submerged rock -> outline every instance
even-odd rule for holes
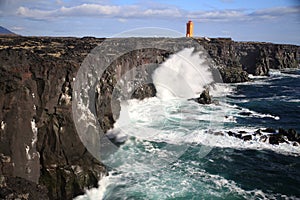
[[[245,141],[253,140],[252,139],[252,135],[247,135],[240,137]]]
[[[238,115],[248,116],[253,115],[251,114],[253,113],[244,111],[237,114],[240,114]]]
[[[277,144],[282,143],[287,142],[282,134],[271,134],[269,137],[269,143],[271,144],[275,144],[279,145]]]
[[[227,136],[235,137],[241,139],[245,141],[249,141],[255,138],[256,138],[257,141],[263,142],[267,142],[271,144],[278,145],[281,143],[288,143],[293,145],[294,146],[298,146],[300,142],[300,137],[298,133],[293,129],[285,130],[280,128],[277,133],[276,129],[271,128],[267,128],[265,129],[259,129],[254,132],[240,131],[236,132],[232,131],[225,132],[229,135]]]
[[[268,128],[260,130],[263,132],[270,133],[276,133],[276,130],[273,128]]]

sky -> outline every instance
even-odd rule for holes
[[[0,25],[18,34],[29,36],[72,36],[81,37],[85,36],[104,37],[114,37],[122,35],[131,36],[163,36],[178,37],[185,36],[186,24],[188,20],[194,21],[194,35],[201,37],[230,37],[234,40],[239,41],[255,41],[296,44],[300,45],[300,0],[142,0],[25,0],[0,0]]]

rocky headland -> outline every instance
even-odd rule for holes
[[[74,80],[81,64],[89,53],[98,45],[102,43],[105,39],[88,37],[82,38],[23,37],[0,36],[0,103],[1,107],[0,118],[1,123],[0,136],[0,198],[7,199],[17,198],[24,199],[39,195],[43,199],[46,192],[49,199],[70,199],[83,193],[86,188],[96,187],[99,179],[107,173],[104,165],[92,156],[82,143],[77,133],[72,117],[72,96]],[[218,66],[224,82],[229,83],[249,81],[248,74],[259,75],[267,75],[270,69],[299,68],[300,46],[253,42],[236,42],[226,38],[195,38],[197,42],[206,50],[215,66]],[[180,50],[177,41],[186,39],[148,38],[143,39],[134,38],[130,40],[164,44],[172,46],[172,51],[153,48],[135,50],[123,55],[112,62],[102,75],[99,84],[99,90],[95,92],[97,117],[104,132],[113,127],[115,120],[112,109],[119,110],[119,105],[111,109],[112,92],[120,77],[130,69],[147,64],[152,64],[154,69],[172,54]],[[156,95],[154,84],[142,84],[132,94],[132,98],[141,99]],[[294,131],[281,131],[280,138],[296,137]],[[144,76],[149,75],[149,71],[141,69],[140,73]],[[227,133],[237,137],[245,137],[238,133]],[[272,137],[270,143],[277,143]],[[299,141],[298,137],[293,141]]]

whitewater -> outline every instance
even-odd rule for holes
[[[111,155],[104,158],[103,162],[108,166],[109,174],[99,181],[99,187],[87,190],[85,195],[79,196],[75,200],[122,199],[279,199],[296,199],[300,197],[300,191],[298,187],[300,182],[300,147],[289,144],[272,145],[255,138],[249,141],[245,141],[225,134],[228,130],[254,132],[259,128],[275,127],[294,128],[299,131],[300,85],[300,71],[290,71],[286,72],[272,71],[268,77],[260,77],[250,76],[253,82],[238,84],[224,84],[215,78],[203,52],[195,52],[193,48],[187,48],[171,56],[154,71],[152,78],[157,91],[157,96],[141,100],[132,99],[121,103],[121,113],[113,129],[108,131],[107,137],[118,143],[118,150]],[[209,105],[201,105],[188,99],[198,97],[202,91],[208,87],[216,103]],[[244,115],[240,114],[245,112],[250,114]],[[280,104],[282,109],[277,109]]]

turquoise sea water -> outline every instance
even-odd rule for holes
[[[131,100],[121,108],[128,111],[129,122],[125,124],[117,122],[114,129],[109,134],[114,135],[123,142],[116,153],[106,158],[104,162],[110,169],[109,176],[103,178],[99,183],[99,188],[92,189],[77,199],[105,199],[109,200],[124,199],[300,199],[300,148],[289,144],[272,145],[255,140],[245,141],[225,135],[219,134],[215,135],[210,132],[224,132],[228,130],[245,130],[252,133],[259,128],[293,128],[300,131],[300,71],[299,71],[271,72],[271,77],[253,77],[253,82],[223,86],[227,88],[223,94],[215,98],[219,100],[219,105],[199,105],[194,102],[183,99],[176,99],[165,101],[156,98],[152,98],[141,101]]]

